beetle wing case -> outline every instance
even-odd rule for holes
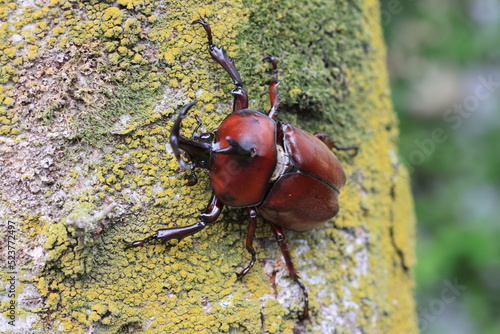
[[[264,197],[277,161],[276,134],[276,123],[269,117],[259,112],[248,109],[244,109],[232,113],[226,118],[215,132],[215,144],[211,167],[209,171],[213,190],[221,202],[228,206],[235,207],[246,207],[258,205]],[[234,139],[243,149],[255,151],[255,155],[251,157],[247,156],[229,155],[218,153],[214,151],[225,149],[230,146],[228,137]]]
[[[297,231],[305,231],[315,228],[336,215],[339,209],[338,198],[340,189],[344,186],[346,180],[344,172],[337,158],[327,146],[313,135],[294,126],[279,122],[278,127],[280,141],[283,146],[292,166],[275,183],[258,210],[263,217],[282,227]]]

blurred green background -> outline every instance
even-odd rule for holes
[[[483,0],[441,1],[381,0],[383,26],[388,47],[388,60],[394,104],[399,117],[401,130],[400,155],[411,171],[418,220],[417,263],[416,271],[419,324],[422,333],[500,333],[500,101],[500,0]]]

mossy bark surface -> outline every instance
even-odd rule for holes
[[[47,2],[7,2],[0,5],[0,159],[0,213],[3,234],[16,236],[10,243],[2,242],[0,332],[102,333],[411,333],[417,331],[413,296],[414,220],[408,175],[397,154],[397,122],[390,101],[378,5],[377,1],[256,1],[78,1],[53,0]],[[236,281],[236,273],[250,260],[244,245],[247,218],[244,210],[225,210],[219,221],[197,234],[179,242],[153,243],[141,248],[125,250],[121,239],[136,240],[152,233],[155,229],[192,224],[211,198],[208,176],[200,172],[200,183],[186,188],[189,172],[182,172],[168,145],[169,131],[180,108],[195,99],[200,101],[193,112],[199,115],[207,132],[216,128],[230,111],[232,82],[224,71],[209,57],[203,28],[189,24],[201,16],[211,23],[216,45],[224,45],[240,72],[250,98],[250,109],[269,110],[266,81],[270,78],[269,64],[260,60],[265,53],[279,58],[281,106],[278,118],[307,130],[329,133],[340,145],[360,145],[359,153],[338,152],[348,179],[340,197],[341,213],[322,227],[306,233],[286,232],[296,267],[309,291],[311,320],[302,323],[296,320],[303,306],[299,287],[291,280],[268,225],[260,222],[256,235],[257,264],[242,281]],[[193,116],[183,122],[186,136],[196,127],[196,121]],[[15,252],[15,262],[7,262],[8,249]]]

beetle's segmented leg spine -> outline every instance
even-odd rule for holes
[[[219,47],[213,44],[212,34],[210,25],[203,19],[201,17],[200,19],[193,21],[192,24],[201,24],[204,28],[207,34],[208,43],[209,47],[209,52],[213,59],[217,61],[228,73],[232,79],[236,87],[230,92],[234,97],[233,111],[235,111],[248,108],[248,96],[245,90],[244,90],[242,81],[240,75],[235,66],[233,62],[227,55],[224,50],[224,47]]]

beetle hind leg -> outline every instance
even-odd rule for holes
[[[233,111],[237,111],[239,110],[248,108],[248,96],[246,92],[243,88],[243,84],[240,75],[235,66],[232,60],[226,54],[223,47],[220,47],[213,44],[211,28],[210,26],[204,19],[200,18],[200,19],[193,21],[192,24],[201,24],[204,28],[206,32],[209,46],[209,52],[213,59],[217,61],[228,73],[236,86],[231,92],[234,97]]]
[[[278,226],[271,223],[271,227],[274,234],[279,245],[290,275],[295,281],[299,286],[302,291],[304,298],[304,307],[302,315],[300,316],[300,320],[304,320],[308,318],[309,314],[308,305],[309,305],[308,298],[308,294],[305,285],[301,282],[300,278],[295,269],[291,255],[287,245],[285,241],[285,237],[281,227]]]

